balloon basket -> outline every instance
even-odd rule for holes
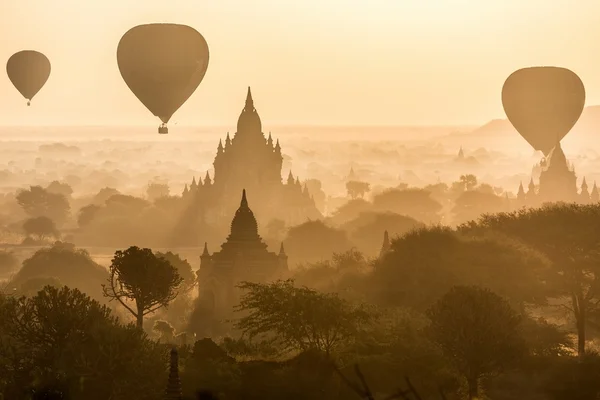
[[[166,134],[170,133],[168,131],[168,127],[165,125],[161,125],[160,127],[159,125],[158,132],[160,134]]]
[[[30,106],[31,104],[31,103],[29,100],[27,103],[27,106]]]

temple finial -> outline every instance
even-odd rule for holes
[[[178,354],[177,350],[174,346],[171,351],[169,376],[167,388],[165,394],[165,399],[180,399],[182,395],[181,383],[180,383],[178,363]]]
[[[250,86],[248,86],[248,90],[247,95],[245,109],[248,111],[252,111],[254,110],[254,106],[252,97],[251,90]]]
[[[247,200],[246,193],[245,189],[243,189],[241,202],[240,204],[240,208],[248,208],[248,204]]]

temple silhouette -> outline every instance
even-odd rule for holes
[[[269,252],[267,246],[259,235],[257,221],[249,205],[244,188],[240,204],[231,223],[230,233],[220,250],[210,255],[207,242],[200,258],[200,268],[197,272],[198,282],[198,294],[194,314],[190,322],[190,330],[195,333],[209,337],[221,333],[223,327],[221,321],[225,318],[230,317],[234,306],[239,303],[242,292],[235,286],[243,281],[262,283],[285,277],[288,271],[287,256],[282,242],[279,253]]]
[[[586,179],[583,177],[580,189],[577,188],[577,177],[573,165],[569,163],[559,142],[559,144],[533,169],[540,170],[539,183],[536,187],[532,176],[526,192],[521,181],[518,191],[516,203],[517,207],[538,207],[545,203],[552,202],[572,202],[586,204],[600,201],[599,192],[595,182],[590,192]]]
[[[285,185],[282,180],[283,155],[279,140],[274,143],[271,133],[267,139],[262,131],[262,123],[254,103],[249,86],[245,105],[238,119],[236,132],[231,139],[228,132],[223,146],[223,140],[219,141],[213,165],[214,171],[212,179],[207,171],[203,181],[193,178],[190,186],[186,184],[182,196],[202,203],[207,222],[215,224],[226,223],[242,189],[246,189],[252,194],[254,207],[261,217],[260,224],[265,224],[274,219],[280,219],[288,225],[295,225],[304,222],[308,219],[316,219],[322,216],[306,186],[290,171]]]

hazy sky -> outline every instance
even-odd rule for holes
[[[155,22],[187,23],[203,34],[209,45],[211,58],[206,77],[196,92],[171,120],[182,125],[234,125],[243,104],[247,85],[252,85],[255,102],[267,131],[269,124],[293,123],[308,124],[476,124],[504,116],[500,100],[500,91],[505,78],[517,68],[535,65],[554,65],[570,68],[581,77],[586,87],[588,105],[600,104],[600,1],[594,0],[277,0],[0,0],[0,55],[5,62],[16,50],[31,49],[41,51],[51,59],[53,71],[50,79],[29,108],[3,72],[0,82],[1,124],[131,124],[158,125],[158,120],[141,105],[122,80],[116,62],[116,47],[122,35],[134,25]]]

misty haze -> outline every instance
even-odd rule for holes
[[[592,400],[600,398],[600,162],[600,77],[598,65],[600,3],[530,0],[450,1],[446,0],[286,2],[225,0],[212,4],[188,0],[148,1],[4,0],[0,4],[0,53],[7,67],[0,81],[0,372],[0,400],[66,399],[73,400],[311,399]]]

